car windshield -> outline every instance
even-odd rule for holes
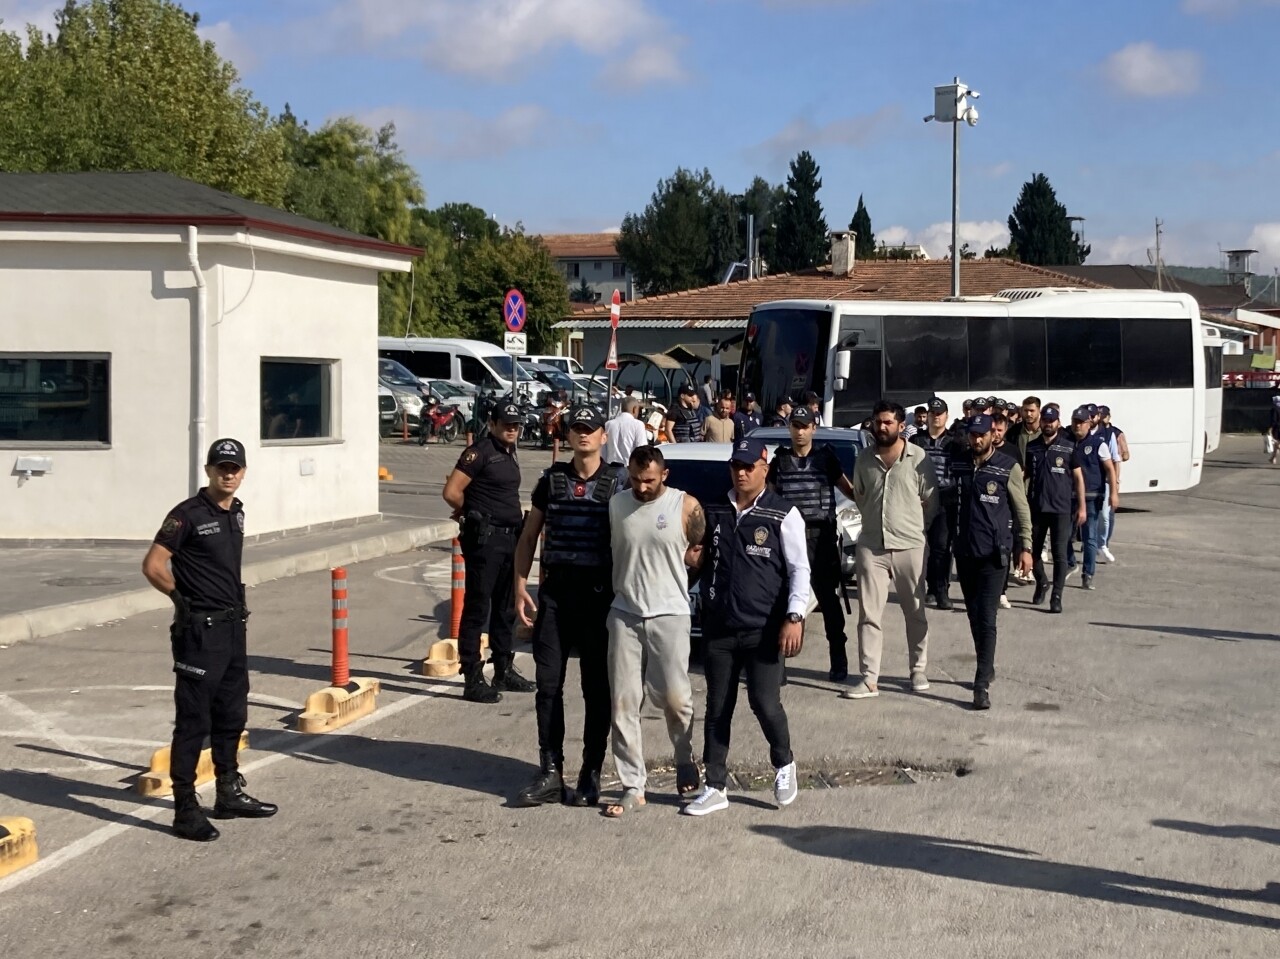
[[[454,385],[446,381],[433,381],[431,385],[434,390],[443,398],[448,398],[462,396],[466,395],[462,391]]]
[[[493,354],[484,357],[484,361],[503,379],[511,381],[513,364],[511,356],[507,354]],[[521,365],[519,380],[525,382],[534,380],[532,374]]]
[[[693,496],[703,504],[721,501],[726,497],[731,487],[731,479],[727,462],[719,460],[679,460],[673,459],[666,462],[669,473],[667,486],[679,489]]]
[[[575,389],[576,385],[572,379],[566,374],[555,368],[547,367],[539,371],[542,375],[545,381],[558,390],[562,389],[567,392],[571,392]]]
[[[379,358],[379,378],[390,385],[402,387],[410,387],[417,390],[420,386],[420,382],[409,370],[397,361],[387,358]]]

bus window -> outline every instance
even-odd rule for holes
[[[1045,340],[1045,321],[1041,318],[981,318],[968,319],[969,391],[980,393],[1009,393],[1043,389],[1046,385],[1047,370]]]
[[[1194,385],[1192,329],[1184,319],[1122,319],[1123,351],[1123,387],[1128,388],[1188,388]],[[1206,375],[1206,387],[1211,379]]]
[[[908,393],[926,396],[939,391],[963,390],[967,388],[968,346],[965,317],[928,316],[916,317],[892,317],[884,324],[885,380],[885,393]]]
[[[1122,369],[1121,320],[1080,317],[1049,317],[1047,323],[1048,379],[1050,388],[1065,389],[1114,389],[1120,386]]]

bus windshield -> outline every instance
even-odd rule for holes
[[[804,392],[811,390],[823,397],[826,384],[826,357],[832,313],[825,309],[779,308],[755,311],[752,316],[744,345],[739,387],[741,392],[753,392],[763,410],[772,411],[783,398],[798,401]]]

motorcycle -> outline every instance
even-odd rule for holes
[[[421,412],[418,445],[425,446],[431,436],[435,436],[440,443],[451,444],[459,435],[461,428],[461,416],[457,406],[441,404],[435,397],[431,397]]]
[[[520,408],[522,420],[519,438],[536,446],[543,446],[545,435],[543,429],[543,419],[541,411],[538,407],[528,403],[521,403]]]

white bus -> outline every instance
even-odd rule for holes
[[[1205,454],[1212,452],[1220,445],[1223,407],[1223,341],[1220,329],[1205,322],[1202,326],[1203,348],[1205,363]]]
[[[739,390],[754,392],[766,412],[781,399],[813,390],[821,399],[824,424],[857,427],[882,397],[910,408],[935,394],[946,400],[954,417],[960,415],[963,399],[980,395],[997,396],[1018,404],[1030,394],[1059,405],[1067,417],[1076,406],[1092,402],[1111,406],[1114,423],[1125,431],[1132,459],[1122,468],[1121,488],[1124,493],[1187,489],[1199,483],[1206,444],[1206,363],[1198,305],[1189,295],[1149,291],[1007,290],[996,296],[944,302],[833,301],[795,300],[761,304],[752,311],[744,344]]]

